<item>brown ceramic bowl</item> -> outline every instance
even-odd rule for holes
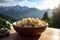
[[[41,27],[32,27],[28,28],[26,27],[22,27],[16,26],[16,22],[14,22],[13,25],[13,27],[17,33],[21,35],[21,34],[24,35],[39,35],[46,30],[46,29],[48,25],[48,22],[45,26]]]

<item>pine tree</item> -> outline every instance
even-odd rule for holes
[[[47,12],[45,12],[45,14],[43,16],[42,20],[47,20],[45,21],[49,20]]]

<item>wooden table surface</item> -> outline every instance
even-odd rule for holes
[[[1,40],[60,40],[60,29],[49,28],[45,29],[47,30],[41,34],[41,37],[40,35],[31,37],[30,35],[30,37],[26,36],[17,35],[19,34],[16,32],[15,31],[13,28],[10,30],[10,36],[9,37],[1,38],[0,39]]]

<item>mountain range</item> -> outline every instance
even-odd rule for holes
[[[7,6],[9,7],[4,6],[0,6],[0,14],[7,16],[14,19],[19,20],[23,18],[30,17],[37,17],[41,19],[42,19],[45,12],[47,11],[48,13],[48,17],[51,17],[52,15],[52,9],[38,10],[40,9],[35,8],[31,8],[24,6],[22,7],[18,5],[14,6]]]

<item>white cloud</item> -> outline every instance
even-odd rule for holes
[[[58,6],[59,2],[59,0],[45,0],[38,4],[39,3],[31,2],[33,3],[26,1],[28,0],[25,0],[19,3],[19,5],[23,6],[34,7],[38,8],[39,9],[45,9],[49,8],[52,9]]]
[[[12,0],[0,0],[0,7],[1,5],[6,6],[10,6],[14,5],[14,6],[18,4],[18,5],[23,6],[25,6],[32,7],[36,4],[32,2],[32,3],[27,0],[18,0],[20,1]]]
[[[17,3],[17,1],[13,0],[0,0],[0,6],[7,6],[16,5]]]
[[[25,0],[19,3],[19,5],[23,6],[34,7],[34,5],[37,3],[31,2],[27,1],[29,0]]]
[[[2,2],[10,2],[15,0],[0,0],[0,4]]]
[[[49,8],[52,9],[58,6],[59,2],[59,0],[46,0],[42,2],[42,4],[35,8],[41,9],[45,9]]]
[[[38,3],[34,2],[30,2],[27,0],[22,0],[18,1],[14,0],[0,0],[0,6],[3,5],[4,6],[8,6],[17,5],[17,4],[21,6],[26,6],[31,7],[35,7],[39,9],[47,9],[48,8],[53,9],[53,8],[58,6],[59,2],[59,0],[45,0]],[[2,1],[2,2],[1,3],[1,1]]]

